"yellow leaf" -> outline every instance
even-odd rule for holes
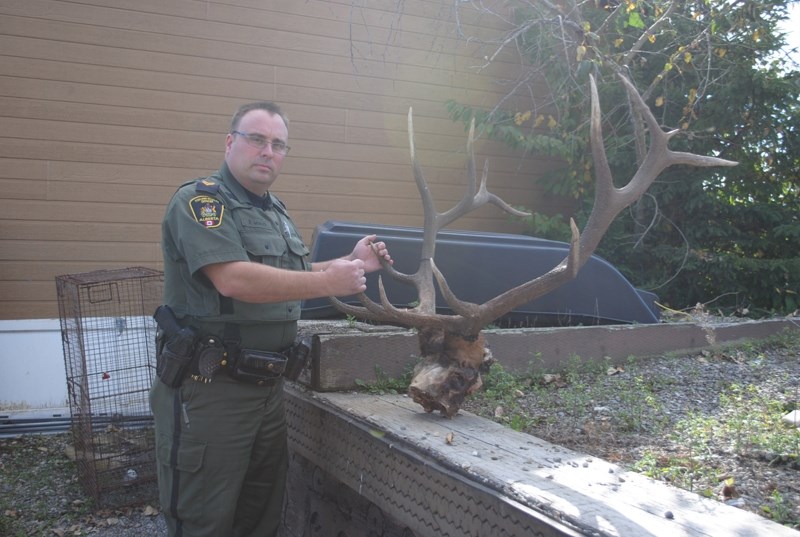
[[[725,48],[720,48],[722,47],[718,48],[715,51],[718,56],[718,57],[722,58],[726,55],[727,51]]]
[[[682,122],[681,128],[684,130],[688,130],[689,126],[689,124],[688,122],[684,122],[683,124]]]
[[[557,122],[552,116],[548,116],[548,127],[551,129],[555,128],[558,124]]]
[[[656,42],[656,36],[652,34],[649,34],[648,36],[648,40],[651,44]]]
[[[582,60],[585,55],[587,50],[585,46],[581,45],[577,47],[576,54],[576,61],[580,62]]]
[[[540,114],[536,119],[534,123],[534,127],[538,127],[541,126],[545,119],[545,117],[544,116]]]
[[[662,107],[664,103],[664,98],[663,96],[659,96],[658,98],[657,96],[655,103],[656,107]]]
[[[517,126],[521,125],[523,123],[529,119],[530,119],[531,115],[531,111],[530,110],[523,113],[516,113],[514,117],[514,121]]]
[[[753,41],[758,42],[762,39],[760,37],[760,33],[759,29],[756,29],[753,34]]]
[[[624,42],[624,39],[622,38],[618,38],[614,40],[614,46],[617,48],[621,47]]]
[[[688,52],[687,52],[685,53],[684,54],[684,62],[688,64],[692,62],[692,54]]]

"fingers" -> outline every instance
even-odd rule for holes
[[[391,264],[392,262],[387,246],[384,242],[371,242],[370,245],[374,254],[379,258],[381,258],[385,260]]]
[[[325,270],[326,276],[330,278],[329,282],[332,287],[331,291],[334,296],[346,296],[366,291],[366,274],[364,261],[357,259],[352,261],[342,260],[336,260]]]

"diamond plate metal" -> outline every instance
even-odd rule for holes
[[[512,500],[508,497],[446,467],[400,440],[371,429],[368,425],[339,410],[314,399],[312,395],[290,388],[285,392],[290,448],[374,504],[382,511],[413,531],[417,537],[547,537],[576,536],[582,533]]]

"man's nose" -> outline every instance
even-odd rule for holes
[[[261,152],[262,154],[270,156],[270,157],[274,155],[274,153],[271,142],[267,142],[265,146],[262,148]]]

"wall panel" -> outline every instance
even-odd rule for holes
[[[487,69],[476,69],[487,50],[458,38],[452,0],[373,0],[364,3],[351,0],[137,0],[0,0],[0,200],[0,319],[56,317],[55,275],[137,265],[161,269],[160,223],[164,207],[178,185],[219,167],[230,118],[237,106],[250,100],[278,100],[289,117],[292,150],[274,190],[286,203],[308,242],[316,225],[332,219],[418,227],[422,221],[421,206],[408,159],[407,112],[413,106],[418,156],[441,210],[457,202],[465,187],[465,131],[448,118],[444,105],[448,98],[489,107],[505,92],[495,81],[513,78],[517,70],[512,58],[501,58]],[[533,185],[535,177],[555,168],[553,161],[516,155],[497,142],[476,141],[479,168],[490,158],[490,189],[515,204],[545,207],[548,212],[568,212],[570,202],[543,198]],[[487,206],[456,223],[453,228],[511,232],[519,229],[495,208]],[[458,18],[472,35],[495,36],[504,29],[462,6]]]

